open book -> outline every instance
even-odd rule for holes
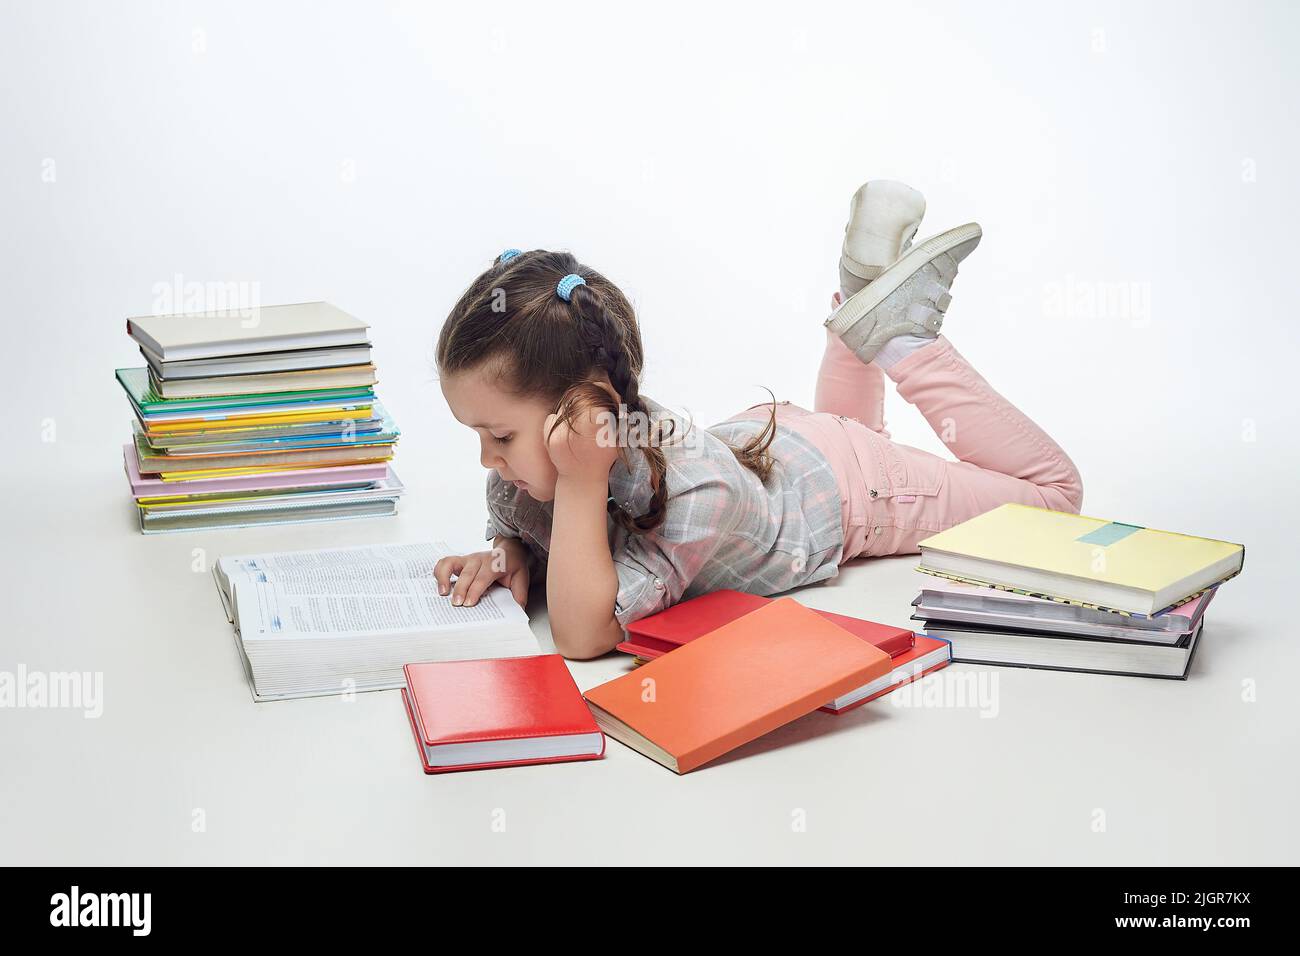
[[[223,557],[214,565],[214,576],[256,701],[405,687],[404,665],[411,662],[516,657],[543,653],[523,612],[507,589],[493,585],[473,607],[453,607],[449,596],[439,595],[432,574],[435,562],[451,552],[443,543],[417,543]]]

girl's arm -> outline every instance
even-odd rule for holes
[[[609,472],[619,453],[617,445],[604,445],[596,439],[601,432],[599,412],[594,409],[576,419],[573,426],[561,424],[549,438],[547,448],[557,471],[546,582],[549,619],[556,648],[565,657],[583,659],[598,657],[612,650],[622,638],[622,628],[613,615],[619,584],[609,547],[606,524]],[[549,432],[555,416],[547,417],[543,432]]]
[[[609,548],[606,526],[608,487],[608,469],[603,475],[560,475],[557,481],[553,509],[552,531],[546,582],[549,619],[556,648],[566,658],[588,659],[608,653],[622,640],[622,627],[613,616],[618,580]]]
[[[529,547],[529,556],[530,580],[532,584],[540,584],[545,582],[546,578],[547,561]]]

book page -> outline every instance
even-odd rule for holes
[[[527,626],[527,617],[506,588],[493,585],[473,607],[453,606],[449,596],[439,595],[433,577],[414,580],[376,579],[373,587],[339,591],[337,582],[323,581],[316,587],[301,579],[289,584],[246,578],[234,580],[234,600],[237,625],[244,640],[382,635],[421,632],[481,630],[499,632],[510,627]]]
[[[259,555],[224,557],[219,560],[220,575],[230,582],[241,580],[278,583],[287,589],[306,588],[305,593],[323,594],[398,593],[402,581],[432,578],[434,564],[451,551],[443,542],[422,542],[412,544],[384,545],[274,553]]]

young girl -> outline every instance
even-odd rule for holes
[[[854,194],[813,412],[785,402],[753,407],[703,431],[641,393],[642,345],[632,307],[615,285],[565,252],[508,250],[463,293],[441,330],[436,353],[443,393],[455,418],[479,433],[493,550],[445,558],[434,569],[439,588],[455,604],[473,605],[489,585],[499,581],[524,605],[530,581],[544,574],[554,646],[568,658],[592,658],[614,649],[626,624],[687,598],[725,587],[768,595],[833,577],[852,558],[915,552],[920,539],[1009,501],[1078,513],[1083,489],[1077,468],[1047,434],[991,387],[939,332],[959,263],[979,244],[981,228],[972,222],[911,246],[925,208],[921,194],[903,184],[875,180]],[[891,441],[882,421],[885,374],[957,456],[955,463]]]

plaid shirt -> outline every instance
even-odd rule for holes
[[[831,467],[822,453],[802,436],[779,423],[769,452],[776,461],[767,484],[738,462],[728,446],[739,447],[764,428],[767,420],[730,420],[706,429],[693,428],[666,408],[646,398],[652,421],[673,417],[678,424],[661,446],[666,460],[668,497],[664,522],[650,533],[632,534],[607,518],[610,548],[619,583],[614,615],[623,626],[689,598],[723,588],[769,595],[836,576],[844,541],[841,499]],[[485,537],[519,537],[542,562],[549,556],[552,503],[536,501],[491,471],[487,483],[488,524]],[[609,472],[610,497],[630,515],[644,514],[651,498],[650,469],[644,454],[634,448],[629,450],[630,469],[620,458]]]

